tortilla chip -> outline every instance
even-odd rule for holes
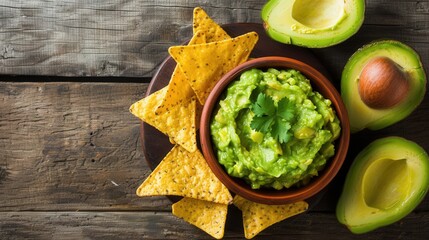
[[[228,205],[200,200],[191,198],[184,198],[177,202],[172,205],[172,213],[176,216],[199,228],[207,233],[213,237],[217,239],[223,239],[226,220],[227,215]]]
[[[269,205],[256,203],[245,199],[237,195],[234,198],[234,204],[242,211],[244,232],[246,239],[251,239],[263,230],[268,227],[272,225],[285,219],[298,214],[304,212],[308,209],[308,205],[305,201],[301,201],[289,204],[281,205]]]
[[[178,66],[176,66],[173,72],[167,88],[167,91],[164,98],[161,103],[156,109],[156,114],[161,114],[171,108],[182,102],[192,98],[195,94],[188,81],[187,78]],[[193,36],[188,45],[199,44],[206,42],[205,38],[205,34],[200,31]]]
[[[165,87],[161,89],[132,104],[129,109],[132,114],[151,125],[155,127],[156,127],[155,121],[157,116],[153,110],[157,108],[162,102],[165,96],[167,89],[167,87]]]
[[[186,197],[226,204],[228,204],[232,201],[232,197],[228,190],[216,177],[207,164],[203,156],[198,150],[192,153],[187,151],[179,145],[176,145],[166,156],[137,190],[137,196],[144,196],[172,195]]]
[[[230,37],[217,23],[212,20],[202,8],[198,7],[195,7],[193,13],[193,32],[194,34],[198,32],[199,31],[206,33],[206,40],[208,43],[211,42],[219,41],[229,39]]]
[[[250,32],[237,37],[221,41],[204,44],[198,44],[190,46],[174,46],[169,48],[169,53],[176,61],[186,76],[200,103],[204,105],[205,101],[213,87],[220,79],[223,75],[238,65],[246,61],[259,38],[256,32]]]
[[[133,104],[130,108],[131,113],[138,117],[142,120],[165,134],[169,137],[171,142],[174,142],[182,146],[188,151],[193,152],[197,150],[196,137],[196,106],[197,102],[195,96],[188,101],[184,101],[160,114],[157,114],[155,110],[160,104],[164,98],[167,91],[167,87],[165,87],[160,90]]]

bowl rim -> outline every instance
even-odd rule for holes
[[[298,60],[290,58],[277,56],[269,56],[252,59],[239,65],[228,72],[221,78],[212,90],[207,99],[202,111],[200,122],[200,142],[202,151],[205,159],[211,169],[218,179],[231,191],[249,200],[260,203],[269,204],[285,204],[307,199],[317,194],[328,185],[337,174],[344,162],[348,149],[350,138],[350,126],[346,108],[337,90],[329,80],[322,74],[314,68]],[[340,137],[336,141],[336,153],[325,166],[323,170],[319,171],[320,174],[306,186],[295,189],[270,190],[266,189],[251,189],[250,184],[237,182],[242,180],[228,175],[224,168],[217,160],[212,144],[210,129],[210,124],[214,107],[217,105],[220,97],[229,84],[237,79],[242,72],[254,68],[270,68],[292,68],[298,70],[310,80],[313,89],[319,92],[326,98],[330,99],[340,121],[341,129]]]

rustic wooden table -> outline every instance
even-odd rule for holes
[[[151,171],[144,159],[139,136],[139,120],[128,112],[129,105],[143,97],[153,74],[165,57],[169,46],[181,43],[190,37],[192,12],[194,6],[202,6],[218,23],[253,22],[261,23],[260,10],[265,1],[189,1],[119,0],[67,1],[39,0],[25,1],[1,0],[0,8],[0,239],[210,239],[209,235],[170,214],[171,203],[166,197],[138,198],[134,190]],[[429,199],[428,195],[412,213],[399,222],[364,235],[354,235],[337,222],[334,211],[347,168],[357,152],[372,140],[383,136],[396,135],[415,141],[429,151],[429,131],[428,127],[429,101],[427,95],[422,104],[406,119],[390,127],[376,132],[366,131],[353,135],[346,164],[317,205],[308,212],[274,225],[260,234],[256,239],[314,239],[396,239],[427,239],[429,235]],[[373,0],[367,2],[365,22],[360,31],[349,40],[336,46],[313,51],[331,72],[333,82],[338,88],[341,71],[348,57],[362,45],[376,39],[390,38],[406,42],[420,53],[425,69],[429,74],[429,1],[397,0],[393,1]],[[227,224],[225,238],[243,238],[241,222],[231,217]]]

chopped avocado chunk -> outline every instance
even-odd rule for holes
[[[340,43],[355,34],[361,26],[364,20],[365,4],[365,0],[321,0],[317,1],[311,0],[292,0],[288,1],[276,0],[270,0],[264,6],[261,13],[265,28],[269,36],[275,40],[284,43],[315,48],[328,47]]]
[[[352,134],[366,128],[373,130],[378,130],[393,124],[407,117],[420,103],[423,99],[426,89],[426,75],[418,54],[410,47],[398,41],[392,40],[381,40],[365,45],[351,56],[344,68],[341,80],[341,94],[349,115]],[[389,59],[397,65],[400,70],[405,74],[408,83],[407,92],[404,98],[397,104],[389,108],[384,108],[380,109],[369,107],[361,98],[359,90],[359,83],[362,71],[371,60],[382,57]],[[398,88],[392,90],[398,92]]]
[[[424,149],[414,142],[405,139],[400,137],[386,137],[375,141],[370,144],[358,154],[351,166],[347,174],[345,183],[336,210],[337,219],[354,233],[364,233],[395,222],[401,219],[411,212],[422,200],[427,192],[429,187],[429,158]]]

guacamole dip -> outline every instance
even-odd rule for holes
[[[266,71],[251,69],[241,74],[240,78],[229,85],[210,124],[211,134],[218,160],[225,168],[229,175],[242,178],[255,189],[262,187],[280,189],[305,184],[324,167],[328,159],[334,155],[335,151],[333,141],[340,135],[340,123],[331,105],[331,101],[323,97],[320,93],[313,91],[308,79],[298,71],[293,69],[279,70],[271,68]]]

